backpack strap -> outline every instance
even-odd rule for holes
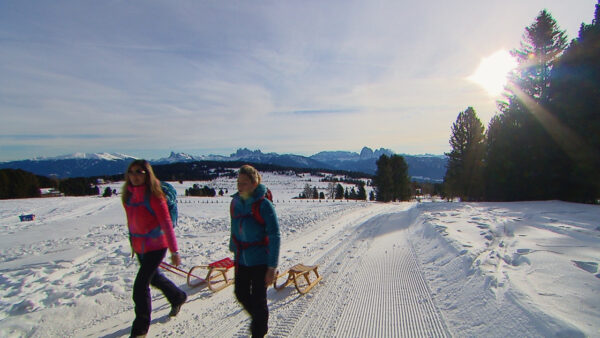
[[[251,209],[251,213],[253,217],[260,225],[265,226],[266,224],[265,220],[264,219],[260,213],[260,208],[262,201],[266,198],[263,196],[252,204]]]
[[[239,264],[239,261],[242,251],[254,246],[265,246],[268,253],[269,249],[268,248],[269,240],[268,236],[266,236],[261,240],[260,241],[248,242],[241,241],[238,239],[233,235],[232,236],[231,235],[233,241],[234,241],[236,248],[235,263],[236,269]]]
[[[137,207],[142,205],[145,206],[152,216],[156,217],[156,215],[150,203],[150,194],[148,191],[145,195],[144,199],[142,202],[132,203],[130,201],[131,197],[129,197],[128,201],[125,203],[129,206]]]
[[[133,233],[130,232],[130,236],[132,237],[147,238],[157,238],[163,235],[164,233],[159,225],[151,230],[151,231],[145,234],[141,234]]]
[[[230,205],[230,217],[233,218],[238,218],[251,217],[258,223],[263,226],[267,225],[264,219],[260,213],[260,207],[262,202],[265,198],[264,196],[252,203],[251,207],[251,211],[249,214],[239,215],[236,216],[234,213],[235,205],[235,199],[233,199]]]
[[[253,246],[266,246],[269,244],[269,240],[268,236],[265,236],[262,240],[250,242],[241,241],[234,236],[232,236],[234,242],[235,242],[237,250],[239,252]]]
[[[161,228],[159,224],[158,226],[154,228],[149,232],[145,234],[140,234],[129,232],[130,245],[132,245],[132,238],[136,237],[139,238],[157,238],[163,235],[164,235],[164,233]],[[145,253],[145,241],[142,241],[142,252]],[[133,256],[133,251],[132,254]]]

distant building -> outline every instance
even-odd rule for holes
[[[58,190],[57,190],[54,188],[40,188],[40,193],[41,197],[57,197],[64,196],[64,194]]]

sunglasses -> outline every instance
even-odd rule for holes
[[[141,169],[138,169],[134,171],[130,170],[129,169],[128,174],[133,175],[145,175],[146,173],[146,171]]]

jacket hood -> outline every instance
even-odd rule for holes
[[[255,199],[258,199],[262,197],[266,194],[267,190],[266,186],[262,184],[259,184],[256,189],[255,189],[252,197]]]
[[[251,197],[250,196],[250,200],[254,201],[259,199],[265,195],[267,191],[267,189],[265,185],[261,183],[255,189]],[[241,197],[238,191],[236,193],[231,196],[233,197],[237,197],[241,198]]]

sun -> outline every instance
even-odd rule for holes
[[[517,67],[517,61],[511,56],[509,52],[505,50],[498,50],[489,56],[482,59],[475,73],[468,77],[468,79],[480,85],[487,91],[490,96],[496,97],[501,94],[507,82],[507,76],[510,71]]]

